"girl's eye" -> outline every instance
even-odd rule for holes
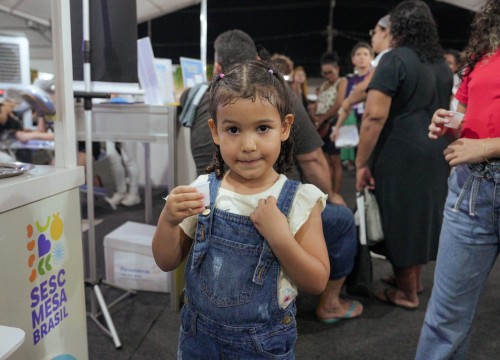
[[[226,130],[226,131],[231,134],[237,134],[239,132],[238,128],[234,127],[231,127]]]
[[[260,132],[265,132],[269,130],[269,126],[267,125],[262,125],[258,126],[257,130]]]

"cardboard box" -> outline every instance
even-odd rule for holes
[[[133,222],[128,221],[104,237],[104,244],[106,275],[106,280],[110,283],[122,287],[131,289],[169,293],[172,281],[172,272],[163,272],[154,262],[151,243],[156,227],[151,225]]]

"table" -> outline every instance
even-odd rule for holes
[[[174,188],[179,182],[179,163],[178,134],[180,130],[176,120],[176,107],[140,104],[115,104],[104,103],[92,105],[92,141],[113,141],[120,142],[129,141],[140,142],[144,143],[145,169],[145,224],[151,224],[152,210],[152,205],[150,143],[163,143],[168,145],[168,158],[169,170],[167,176],[167,183]],[[177,270],[170,287],[172,309],[178,310],[178,299],[182,291],[183,283],[182,270]],[[85,141],[85,116],[83,104],[77,103],[75,107],[77,138]]]
[[[15,350],[21,346],[25,339],[25,332],[21,329],[13,327],[4,326],[0,325],[0,360],[7,359]]]
[[[168,183],[171,185],[175,184],[174,170],[176,147],[176,106],[166,106],[148,105],[140,103],[128,104],[115,104],[103,103],[92,105],[92,141],[139,142],[144,143],[145,155],[145,223],[151,224],[152,218],[152,204],[150,150],[150,143],[163,143],[168,145],[168,162],[171,170],[168,174]],[[75,107],[77,138],[85,141],[85,124],[83,104],[77,103]]]

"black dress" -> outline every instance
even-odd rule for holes
[[[443,211],[447,192],[447,179],[450,168],[443,155],[443,151],[449,143],[444,139],[432,140],[428,138],[428,128],[433,114],[437,108],[448,108],[453,82],[452,73],[443,59],[433,63],[420,59],[415,51],[406,47],[400,47],[392,50],[383,57],[367,90],[378,90],[390,96],[392,100],[389,116],[381,133],[372,155],[372,171],[376,187],[375,194],[380,208],[385,239],[386,255],[394,266],[401,267],[423,264],[436,259]]]

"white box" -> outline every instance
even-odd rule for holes
[[[163,292],[169,293],[172,280],[172,272],[163,272],[155,263],[152,252],[152,240],[156,227],[151,225],[133,222],[128,221],[104,237],[104,244],[106,275],[106,280],[112,284],[130,289]]]

